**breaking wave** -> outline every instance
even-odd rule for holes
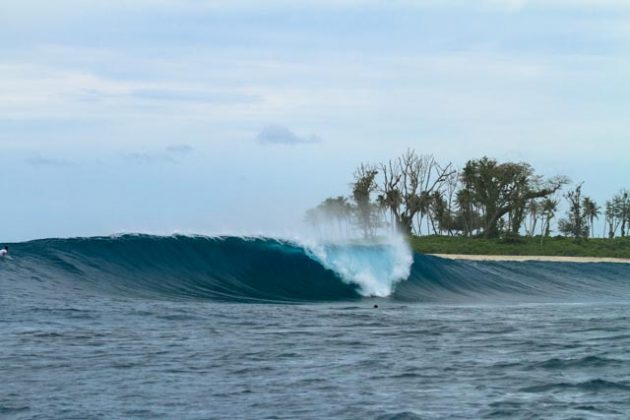
[[[268,238],[122,235],[111,237],[36,240],[12,245],[12,258],[0,261],[0,281],[3,287],[20,287],[26,293],[111,293],[119,295],[173,299],[199,299],[236,302],[307,302],[356,300],[367,296],[384,297],[400,301],[445,303],[454,302],[538,302],[553,301],[582,302],[594,300],[628,301],[630,297],[630,264],[581,264],[577,263],[456,261],[412,253],[403,241],[397,240],[375,243],[319,243],[307,244]]]

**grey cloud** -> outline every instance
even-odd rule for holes
[[[40,153],[36,153],[29,157],[25,161],[29,164],[39,166],[47,166],[66,167],[75,165],[71,162],[63,159],[58,159],[45,156]]]
[[[156,163],[163,162],[174,163],[176,162],[174,158],[166,154],[162,153],[131,152],[129,153],[122,153],[121,155],[125,160],[134,161],[140,163]]]
[[[167,147],[166,150],[167,153],[183,155],[181,154],[188,154],[193,153],[196,151],[192,146],[185,144],[178,144],[176,145],[172,145]]]
[[[137,152],[121,153],[120,155],[126,160],[149,164],[152,163],[159,163],[163,162],[170,163],[178,163],[180,157],[194,153],[196,151],[192,146],[185,144],[177,144],[166,147],[163,151],[155,152]]]
[[[321,141],[319,137],[313,135],[306,137],[297,135],[287,127],[280,125],[268,125],[261,130],[256,137],[257,141],[263,144],[294,144],[317,143]]]

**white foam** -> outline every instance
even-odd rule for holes
[[[357,241],[347,242],[323,241],[302,243],[306,250],[325,267],[336,272],[345,282],[359,285],[359,292],[365,296],[387,297],[392,293],[397,282],[408,279],[413,261],[413,254],[405,239],[398,235],[392,235],[387,237],[371,241]]]

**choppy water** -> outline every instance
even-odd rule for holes
[[[126,237],[29,243],[12,245],[13,259],[0,262],[0,417],[13,419],[50,418],[376,418],[629,418],[630,402],[630,266],[604,264],[494,263],[459,263],[416,255],[407,280],[392,281],[390,298],[362,298],[361,286],[320,265],[331,260],[353,265],[348,249],[310,256],[289,243],[233,240],[228,251],[223,243],[207,239]],[[377,280],[400,270],[381,261],[371,268]],[[176,264],[155,258],[173,247],[181,251]],[[378,254],[359,248],[358,266],[365,266]],[[351,270],[361,282],[366,278],[365,270]],[[238,258],[243,262],[237,267],[228,264]],[[317,287],[305,287],[306,282],[316,282]],[[265,258],[255,257],[262,247]],[[386,251],[383,258],[397,260]]]

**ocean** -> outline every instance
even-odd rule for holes
[[[403,243],[307,243],[265,238],[124,235],[109,237],[41,240],[11,244],[11,257],[0,260],[0,419],[171,418],[184,419],[308,419],[559,418],[628,418],[630,414],[630,264],[586,263],[459,261],[412,253]]]

